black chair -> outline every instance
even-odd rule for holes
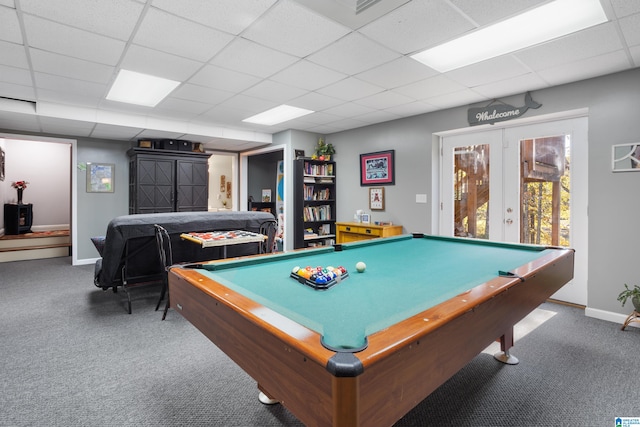
[[[261,244],[260,249],[260,253],[270,253],[275,252],[275,246],[276,244],[275,239],[278,225],[276,219],[266,221],[261,224],[259,229],[259,233],[267,236],[267,239]]]
[[[170,303],[170,297],[168,287],[168,273],[169,269],[173,264],[173,255],[170,237],[166,229],[160,225],[154,223],[156,241],[161,265],[163,269],[161,294],[155,309],[157,311],[166,294],[167,297],[163,314],[162,320],[165,320]]]

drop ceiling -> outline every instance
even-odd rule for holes
[[[409,116],[486,101],[634,68],[640,65],[640,0],[600,0],[609,20],[601,25],[514,53],[441,74],[411,59],[409,55],[543,4],[542,0],[384,0],[367,2],[347,0],[0,0],[0,128],[20,132],[33,132],[69,136],[134,141],[140,138],[167,138],[196,140],[213,150],[242,151],[269,144],[273,134],[290,128],[324,135]],[[155,108],[135,106],[104,99],[120,68],[177,80],[183,83]],[[250,125],[241,120],[284,103],[316,112],[275,126]],[[367,7],[356,13],[361,4]]]

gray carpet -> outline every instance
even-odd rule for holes
[[[258,402],[256,384],[208,340],[178,314],[170,310],[166,321],[161,321],[161,312],[154,312],[158,289],[153,287],[133,289],[133,315],[126,314],[124,293],[103,292],[92,284],[93,266],[70,267],[70,258],[56,258],[46,260],[0,263],[0,426],[299,426],[299,421],[280,405],[264,406]],[[640,369],[640,328],[631,328],[622,333],[619,325],[585,317],[581,309],[546,303],[541,308],[558,313],[517,343],[513,351],[522,362],[516,366],[502,365],[486,354],[480,354],[473,361],[398,422],[397,426],[613,426],[616,416],[640,416],[639,392],[636,376]]]

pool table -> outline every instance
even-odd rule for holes
[[[261,394],[281,403],[306,425],[331,426],[371,426],[392,425],[495,340],[500,340],[504,359],[513,345],[513,326],[573,278],[574,251],[570,249],[509,244],[469,239],[441,237],[416,234],[346,244],[330,247],[216,261],[192,266],[197,268],[173,267],[168,274],[172,307],[189,321],[256,380]],[[344,266],[349,275],[330,288],[318,290],[290,276],[292,269],[307,266]],[[367,267],[363,273],[357,272],[355,266],[361,260]]]

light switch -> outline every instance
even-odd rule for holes
[[[422,203],[426,204],[427,202],[427,194],[416,194],[415,201],[416,199],[416,203]]]

